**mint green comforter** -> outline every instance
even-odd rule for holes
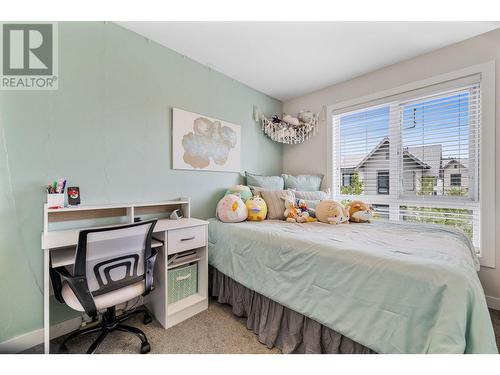
[[[209,233],[209,263],[223,273],[249,288],[319,322],[324,325],[380,353],[497,353],[494,334],[482,287],[477,275],[478,261],[469,240],[459,232],[435,226],[382,222],[367,224],[353,224],[331,225],[320,223],[292,224],[281,221],[248,222],[229,224],[210,218]]]

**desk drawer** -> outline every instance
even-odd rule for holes
[[[171,230],[169,230],[167,237],[168,254],[172,254],[180,252],[205,246],[206,244],[206,226],[197,226],[193,227]]]

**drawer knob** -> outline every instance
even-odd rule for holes
[[[183,238],[179,241],[187,241],[195,239],[195,236],[191,236],[193,237],[185,238]]]

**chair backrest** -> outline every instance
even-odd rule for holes
[[[88,288],[93,297],[119,289],[146,279],[145,275],[147,261],[152,255],[151,243],[153,230],[157,220],[151,220],[136,223],[95,229],[84,230],[80,232],[73,275],[86,277]]]

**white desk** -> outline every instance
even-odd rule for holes
[[[161,202],[70,207],[59,209],[49,209],[44,205],[44,230],[41,237],[42,250],[44,251],[44,352],[49,354],[50,342],[50,279],[49,270],[51,258],[53,267],[73,264],[78,239],[79,231],[90,227],[59,230],[51,230],[51,223],[70,222],[77,223],[82,220],[116,219],[131,223],[136,216],[148,215],[153,216],[167,213],[177,208],[181,208],[186,218],[175,220],[171,220],[167,218],[159,219],[154,230],[154,239],[151,245],[159,251],[154,270],[154,290],[146,297],[145,302],[149,309],[164,328],[170,327],[208,308],[208,256],[207,252],[208,232],[208,222],[190,217],[190,199],[180,199],[178,200]],[[198,262],[198,293],[172,304],[167,305],[167,283],[168,255],[193,249],[194,255],[190,258]],[[122,245],[126,247],[126,240]],[[99,226],[90,226],[94,228]]]

